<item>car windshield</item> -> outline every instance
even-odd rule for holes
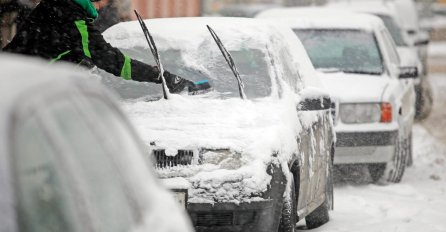
[[[358,30],[320,29],[299,29],[294,31],[302,42],[315,68],[325,72],[336,71],[349,73],[374,74],[378,75],[383,73],[384,68],[382,58],[374,35],[370,32]]]
[[[407,46],[407,45],[404,40],[401,31],[401,29],[397,24],[391,17],[383,15],[377,15],[384,23],[386,27],[389,31],[397,47],[398,46]]]
[[[234,75],[218,49],[217,45],[215,45],[215,50],[204,49],[192,52],[190,50],[170,49],[160,49],[161,60],[165,70],[195,82],[204,80],[208,80],[213,89],[213,91],[202,96],[203,97],[227,99],[228,98],[239,98],[238,84]],[[252,99],[266,97],[271,95],[271,78],[270,76],[272,67],[270,59],[266,49],[244,48],[237,50],[229,50],[235,62],[241,77],[245,85],[245,92],[248,98]],[[162,92],[161,86],[157,84],[145,83],[127,82],[119,81],[118,85],[109,80],[105,80],[108,84],[112,84],[114,88],[122,97],[127,99],[144,97],[148,95],[155,98],[162,96]],[[130,49],[122,49],[123,52],[131,57],[149,64],[156,65],[152,55],[148,49],[139,47]]]

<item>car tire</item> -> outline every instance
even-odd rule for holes
[[[408,143],[408,139],[401,139],[403,140],[398,140],[398,142],[396,146],[396,153],[393,164],[393,168],[390,170],[388,178],[388,182],[393,183],[400,183],[404,174],[408,156],[408,150],[409,150],[407,145]]]
[[[408,151],[407,163],[407,167],[409,167],[413,166],[413,138],[411,133],[408,140],[407,149],[408,149],[407,153]]]
[[[311,213],[307,216],[305,217],[306,223],[308,229],[312,229],[317,228],[323,225],[329,221],[329,207],[330,209],[328,197],[326,199],[323,204],[322,204]]]
[[[411,137],[404,139],[398,139],[395,145],[395,153],[394,160],[388,163],[370,164],[368,165],[368,169],[373,182],[373,183],[386,182],[393,183],[397,183],[401,182],[403,176],[406,168],[411,151]]]
[[[368,167],[369,173],[373,183],[377,183],[377,182],[381,181],[384,175],[386,168],[387,165],[384,163],[381,163],[377,164],[369,164]]]
[[[294,177],[293,175],[289,175],[291,176],[290,197],[289,199],[285,198],[284,199],[281,218],[278,231],[281,232],[293,232],[296,230],[297,216],[297,206],[296,191]]]

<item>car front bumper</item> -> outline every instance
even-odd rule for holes
[[[395,152],[395,147],[398,136],[398,131],[394,130],[389,131],[357,132],[336,132],[337,139],[335,153],[334,164],[354,164],[377,163],[387,163],[393,159]]]
[[[277,202],[273,200],[266,200],[257,202],[234,204],[236,203],[217,203],[213,204],[197,203],[192,203],[188,204],[187,209],[195,228],[197,232],[210,231],[263,231],[268,232],[277,230],[278,221],[277,212]]]

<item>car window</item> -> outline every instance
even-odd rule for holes
[[[378,16],[384,23],[386,27],[390,33],[392,38],[397,46],[408,46],[404,40],[403,38],[402,31],[401,27],[396,23],[394,19],[389,16],[377,14],[376,16]]]
[[[282,75],[284,79],[292,88],[295,92],[299,92],[302,88],[302,81],[298,71],[297,67],[293,67],[293,63],[291,62],[292,58],[292,56],[287,46],[281,46],[281,50],[279,52],[279,59],[281,66],[280,68],[282,68],[284,73]]]
[[[53,150],[45,133],[39,125],[36,116],[32,115],[25,120],[20,120],[13,126],[13,167],[15,180],[19,226],[21,231],[25,232],[32,231],[34,232],[83,231],[82,224],[77,220],[76,203],[66,177],[67,173],[56,160],[57,153]]]
[[[81,114],[71,102],[65,101],[59,101],[51,105],[49,113],[50,113],[59,133],[68,144],[75,166],[78,170],[78,174],[82,177],[88,200],[97,217],[97,223],[104,231],[113,232],[129,231],[133,225],[133,212],[126,191],[126,187],[122,183],[122,179],[101,137],[97,136],[97,130],[96,125],[87,123],[85,116]],[[111,133],[106,136],[119,136]]]
[[[392,39],[388,32],[386,30],[382,30],[382,32],[381,32],[384,38],[384,43],[387,51],[389,55],[390,62],[395,65],[398,66],[399,66],[400,60],[399,62],[399,57]]]
[[[324,71],[328,71],[332,70],[345,72],[349,73],[372,74],[378,75],[383,73],[384,69],[381,55],[374,33],[360,30],[328,29],[296,29],[295,32],[302,42],[315,68]]]

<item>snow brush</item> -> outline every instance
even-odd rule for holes
[[[193,83],[194,85],[188,87],[188,94],[191,95],[198,95],[205,94],[212,91],[213,89],[210,84],[208,80],[202,80]]]
[[[164,74],[164,70],[158,50],[155,44],[154,40],[149,31],[147,27],[139,13],[135,10],[134,11],[139,22],[142,30],[150,48],[150,49],[155,61],[160,74],[159,75],[160,80],[161,78],[164,99],[169,99],[169,90],[167,86],[166,81],[163,75]]]

